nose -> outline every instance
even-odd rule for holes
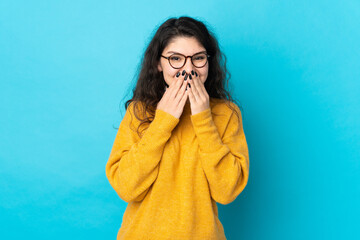
[[[192,70],[194,70],[194,66],[193,65],[190,57],[187,57],[185,61],[185,65],[183,66],[182,71],[185,70],[187,74],[191,73]]]

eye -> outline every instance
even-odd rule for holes
[[[198,54],[200,55],[195,55],[194,58],[194,60],[198,61],[202,61],[202,60],[206,59],[206,55],[204,54]]]
[[[183,57],[178,55],[172,55],[171,57],[170,55],[170,60],[176,62],[177,61],[181,61]]]
[[[203,60],[204,58],[204,56],[197,56],[196,55],[195,60]]]

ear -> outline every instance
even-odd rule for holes
[[[160,60],[157,67],[159,72],[162,72],[163,71],[161,65]]]

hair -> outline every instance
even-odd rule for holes
[[[140,123],[136,131],[140,137],[139,129],[141,124],[148,124],[152,122],[155,114],[157,104],[161,99],[165,91],[166,83],[163,76],[163,73],[159,71],[157,67],[162,53],[165,47],[176,37],[195,37],[202,45],[210,56],[208,60],[209,67],[208,76],[204,84],[206,90],[211,101],[222,100],[226,102],[230,109],[235,110],[229,102],[237,103],[226,89],[228,85],[231,76],[226,67],[226,56],[220,50],[218,42],[214,34],[206,26],[203,22],[187,16],[182,16],[178,18],[170,18],[161,24],[152,38],[146,49],[139,66],[140,70],[136,75],[137,80],[135,88],[133,88],[133,97],[125,102],[125,110],[133,102],[133,112]],[[139,102],[142,106],[140,111],[135,109]],[[141,116],[136,113],[140,112]],[[237,111],[235,111],[238,117]]]

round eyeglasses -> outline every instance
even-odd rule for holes
[[[169,61],[169,63],[173,68],[178,69],[182,68],[185,64],[188,57],[190,57],[192,63],[195,67],[200,68],[204,67],[206,65],[207,61],[207,59],[211,56],[207,54],[202,52],[203,53],[198,53],[192,56],[186,56],[182,54],[178,53],[175,53],[171,55],[168,57],[161,55],[161,57],[163,57]]]

